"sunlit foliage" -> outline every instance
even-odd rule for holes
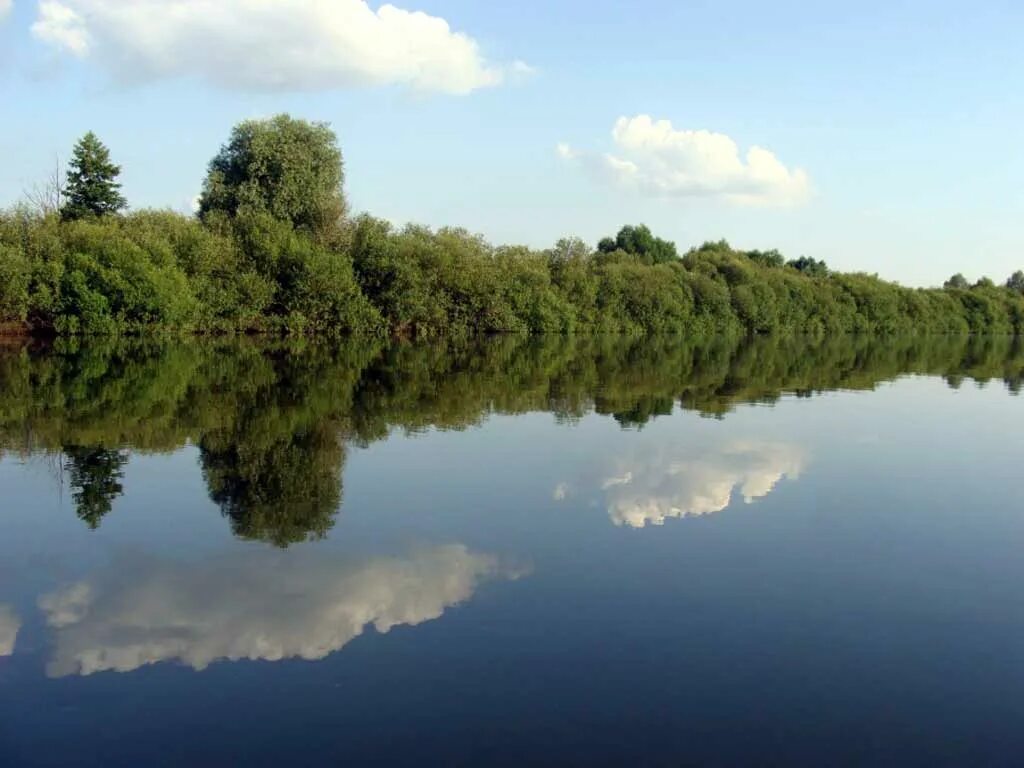
[[[345,212],[342,157],[334,132],[325,124],[293,119],[287,115],[278,115],[270,119],[244,121],[234,128],[228,141],[210,163],[199,201],[199,216],[217,223],[223,216],[232,219],[245,212],[266,214],[312,236],[328,236],[339,226]]]
[[[972,284],[958,273],[940,289],[911,289],[866,274],[833,272],[823,261],[805,256],[790,260],[776,250],[738,250],[724,240],[705,243],[679,256],[676,245],[641,225],[628,225],[593,247],[570,237],[543,251],[515,245],[495,246],[460,228],[397,227],[369,215],[346,218],[341,151],[329,126],[282,116],[240,123],[211,162],[195,218],[163,210],[120,214],[124,204],[115,180],[119,170],[99,140],[89,133],[75,149],[64,215],[25,205],[0,213],[0,327],[7,332],[72,336],[239,333],[432,338],[495,334],[669,334],[692,338],[708,334],[973,333],[1024,333],[1024,276],[1018,271],[999,287],[986,277]]]
[[[63,192],[65,201],[60,211],[63,219],[70,220],[114,214],[126,208],[127,202],[120,192],[121,186],[117,179],[122,168],[111,161],[109,150],[93,132],[89,131],[74,145],[67,175],[67,182]]]

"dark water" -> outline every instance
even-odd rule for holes
[[[4,765],[533,765],[1014,765],[1024,761],[1024,510],[1020,467],[1024,452],[1024,349],[1010,339],[859,340],[500,340],[462,345],[294,347],[253,343],[15,348],[0,353],[0,763]]]

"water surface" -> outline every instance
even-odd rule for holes
[[[1024,349],[1012,339],[643,340],[506,338],[462,344],[302,346],[248,342],[9,347],[0,354],[0,762],[6,765],[387,764],[913,765],[1014,764],[1024,756],[1024,524],[1019,472],[1024,450]]]

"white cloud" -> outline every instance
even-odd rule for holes
[[[20,630],[21,622],[19,618],[9,606],[0,604],[0,657],[5,656],[10,656],[14,650],[17,636]],[[2,5],[2,0],[0,0],[0,5]]]
[[[444,19],[383,4],[375,12],[365,0],[77,0],[41,0],[33,32],[38,39],[79,57],[97,60],[119,79],[139,81],[178,76],[194,76],[225,87],[260,89],[325,89],[351,86],[397,84],[416,90],[461,94],[501,83],[506,77],[527,74],[531,68],[519,61],[504,67],[487,62],[473,38],[452,30]]]
[[[46,672],[53,677],[109,671],[130,671],[155,662],[177,660],[199,671],[218,660],[278,660],[286,658],[319,659],[340,649],[371,625],[382,634],[399,625],[414,625],[440,617],[446,609],[469,599],[483,580],[518,574],[502,569],[494,556],[474,553],[459,544],[419,550],[404,558],[381,558],[354,563],[326,557],[264,551],[197,564],[147,562],[131,564],[120,563],[109,572],[42,597],[38,603],[55,635],[55,650]]]
[[[725,510],[731,503],[737,487],[746,504],[769,494],[783,478],[797,479],[805,463],[803,452],[791,444],[738,441],[728,444],[716,451],[703,451],[694,457],[676,458],[663,453],[616,462],[598,483],[606,501],[609,516],[616,525],[640,528],[650,525],[662,525],[667,519],[709,514]]]
[[[13,6],[13,0],[0,0],[0,22],[8,15],[11,10]]]
[[[88,34],[82,17],[70,6],[57,1],[45,0],[39,3],[37,20],[32,26],[32,32],[39,39],[60,49],[64,49],[77,56],[85,56],[89,46]]]
[[[810,181],[806,172],[798,168],[789,169],[769,150],[754,145],[742,157],[737,143],[727,135],[703,130],[676,130],[668,120],[653,120],[650,116],[641,114],[634,117],[619,117],[611,133],[618,154],[581,152],[564,143],[557,146],[557,152],[563,159],[580,164],[599,177],[646,194],[662,197],[711,197],[748,205],[794,205],[805,201],[810,193]]]

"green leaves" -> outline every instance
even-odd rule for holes
[[[610,238],[603,238],[598,245],[598,251],[609,256],[619,252],[634,257],[642,263],[649,265],[667,263],[677,260],[679,257],[674,243],[654,236],[646,225],[633,226],[628,225],[621,228],[614,239]]]
[[[26,319],[30,303],[29,291],[31,274],[31,265],[25,254],[16,248],[0,244],[0,323],[23,323]]]
[[[92,132],[75,144],[61,218],[23,209],[0,214],[0,324],[67,335],[172,332],[258,332],[460,337],[495,333],[762,334],[1024,332],[1024,272],[1016,271],[1002,287],[985,278],[972,285],[958,273],[940,290],[909,289],[869,275],[832,272],[823,261],[804,256],[788,261],[776,250],[736,250],[725,240],[706,242],[680,258],[674,243],[655,236],[646,225],[626,225],[591,249],[579,239],[564,239],[543,252],[523,246],[495,246],[463,229],[408,226],[400,230],[369,216],[346,221],[341,150],[329,126],[281,116],[239,123],[208,168],[197,219],[159,210],[112,217],[125,206],[109,151]]]
[[[122,169],[111,162],[109,149],[90,130],[75,144],[69,166],[64,194],[66,201],[60,212],[64,220],[75,220],[90,217],[99,217],[116,213],[126,208],[127,202],[120,192],[120,185],[116,180]]]
[[[279,115],[270,119],[245,121],[235,127],[228,142],[211,161],[200,199],[199,215],[205,221],[220,214],[233,219],[245,210],[268,215],[316,238],[329,240],[337,234],[346,209],[343,193],[343,172],[342,157],[335,135],[327,124],[293,119],[287,115]]]
[[[944,284],[944,288],[958,290],[967,290],[970,286],[967,280],[962,273],[956,273],[947,280]]]
[[[1019,294],[1024,294],[1024,271],[1020,270],[1016,270],[1008,279],[1005,285],[1005,287]]]

